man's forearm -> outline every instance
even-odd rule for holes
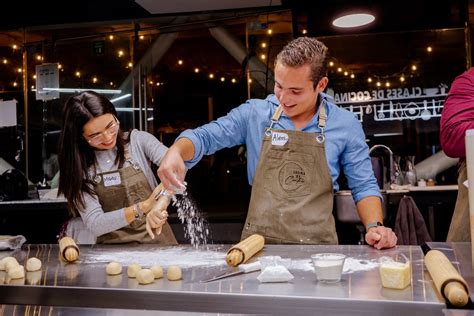
[[[184,161],[188,161],[193,159],[195,153],[194,146],[190,139],[189,139],[185,137],[178,139],[171,147],[178,151]]]
[[[375,196],[371,196],[364,198],[357,203],[357,209],[361,220],[365,227],[370,223],[379,222],[383,223],[382,205],[379,197]]]

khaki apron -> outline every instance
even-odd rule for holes
[[[94,180],[94,188],[104,212],[110,212],[146,200],[152,192],[152,190],[143,172],[138,165],[133,162],[126,149],[125,155],[126,159],[131,165],[117,170],[95,174]],[[144,216],[141,220],[137,220],[118,230],[102,235],[97,238],[97,243],[113,244],[134,242],[139,243],[157,243],[163,245],[175,245],[177,242],[169,224],[166,222],[160,235],[155,235],[155,239],[151,239],[146,230],[146,221]],[[117,184],[105,186],[104,181],[104,176],[114,176],[118,179],[117,175],[121,176]]]
[[[466,160],[461,165],[459,169],[458,184],[458,193],[454,211],[449,230],[447,238],[447,242],[470,242],[470,214],[469,209],[468,188],[463,184],[467,179],[467,173]]]
[[[287,130],[279,130],[273,129],[273,125],[278,122],[282,112],[281,106],[278,107],[272,118],[270,127],[266,130],[254,180],[248,214],[241,238],[243,239],[255,233],[261,234],[267,243],[329,244],[337,244],[338,240],[335,228],[335,221],[332,214],[333,208],[333,188],[325,153],[325,139],[324,130],[326,123],[326,110],[321,101],[318,126],[321,130],[321,134]]]

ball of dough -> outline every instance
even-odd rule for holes
[[[154,276],[155,279],[159,279],[163,277],[163,270],[161,266],[157,265],[150,267],[150,270],[153,272]]]
[[[140,269],[142,270],[138,271],[136,278],[139,283],[142,284],[149,284],[153,282],[155,277],[154,278],[154,274],[151,269]]]
[[[32,257],[28,259],[26,263],[26,271],[32,272],[34,271],[38,271],[40,270],[42,266],[42,262],[38,258],[34,257]]]
[[[180,267],[178,266],[169,266],[167,272],[167,276],[168,280],[173,281],[180,280],[182,277],[182,272]]]
[[[5,269],[7,273],[12,269],[18,267],[19,265],[18,261],[14,258],[12,259],[14,260],[9,260],[5,262]]]
[[[19,265],[12,268],[8,271],[8,275],[12,280],[15,279],[20,279],[25,277],[25,271],[23,266],[21,265]]]
[[[117,275],[122,273],[122,266],[120,263],[116,262],[110,262],[106,267],[106,273],[109,275]]]
[[[127,269],[127,273],[129,278],[135,278],[138,272],[142,269],[140,265],[136,263],[132,263],[134,264],[129,265]]]
[[[8,262],[16,262],[18,263],[16,259],[16,258],[9,256],[10,257],[6,257],[1,260],[0,261],[0,271],[4,271],[6,270],[6,266]]]

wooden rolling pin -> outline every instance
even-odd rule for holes
[[[80,252],[78,247],[74,240],[70,237],[66,236],[67,237],[64,237],[59,241],[60,255],[62,259],[68,262],[72,262],[76,261],[79,257]]]
[[[232,247],[229,250],[226,257],[226,261],[229,265],[234,267],[246,262],[254,255],[262,249],[264,245],[264,237],[257,234],[253,234]]]
[[[441,252],[437,250],[430,250],[425,257],[425,264],[432,278],[437,289],[446,300],[450,302],[454,306],[459,307],[464,306],[469,302],[469,291],[467,283],[454,267],[446,256]]]

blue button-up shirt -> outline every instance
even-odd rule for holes
[[[247,161],[248,181],[252,185],[263,141],[265,129],[269,127],[272,116],[279,104],[275,95],[269,95],[265,100],[259,99],[252,99],[232,110],[225,116],[195,129],[183,131],[178,138],[185,137],[191,140],[194,145],[195,153],[194,158],[186,163],[186,168],[191,168],[205,155],[210,155],[223,148],[245,144],[247,148]],[[339,187],[337,179],[342,168],[347,178],[349,187],[356,202],[368,196],[381,196],[379,188],[374,175],[362,126],[353,113],[338,107],[327,100],[328,96],[321,92],[322,105],[326,107],[327,117],[325,132],[326,137],[325,150],[329,171],[332,178],[334,191],[338,191]],[[296,129],[291,119],[283,112],[278,123],[274,124],[275,129],[295,130]],[[319,107],[318,111],[312,119],[301,131],[306,132],[322,132],[318,127]]]

